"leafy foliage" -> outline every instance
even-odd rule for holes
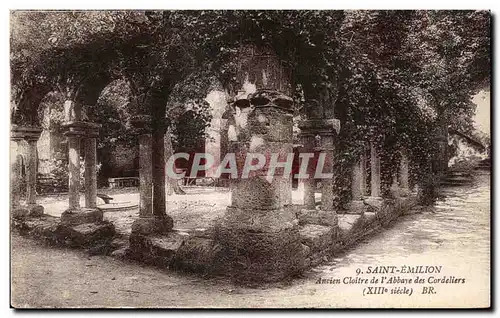
[[[60,91],[64,96],[81,102],[91,100],[82,88],[94,83],[97,91],[119,77],[128,82],[129,92],[116,91],[114,95],[128,96],[128,100],[109,100],[104,103],[126,105],[122,107],[95,107],[88,115],[101,122],[111,137],[106,143],[118,142],[128,132],[124,122],[136,114],[152,114],[155,129],[164,129],[164,125],[175,124],[176,142],[184,144],[197,139],[191,135],[200,135],[210,119],[203,99],[214,84],[219,81],[229,94],[235,93],[240,46],[251,43],[272,48],[292,72],[297,115],[304,116],[312,99],[320,101],[327,116],[339,118],[342,124],[341,134],[337,140],[337,193],[339,198],[349,198],[349,167],[369,141],[376,142],[382,157],[384,193],[388,188],[397,169],[400,151],[406,151],[411,160],[412,182],[423,182],[430,170],[436,148],[435,133],[446,131],[449,125],[458,131],[472,132],[471,118],[475,110],[470,98],[480,89],[488,87],[490,75],[490,13],[485,11],[286,11],[235,11],[213,10],[209,11],[156,11],[12,12],[11,55],[14,108],[28,110],[39,105],[26,105],[23,100],[36,101],[34,97],[27,98],[26,91],[47,86]],[[187,113],[185,105],[192,105]]]

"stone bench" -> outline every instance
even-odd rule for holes
[[[183,181],[184,186],[215,186],[216,184],[216,179],[212,177],[185,177],[184,176]]]
[[[133,187],[137,187],[139,184],[139,178],[135,177],[119,177],[117,178],[109,178],[108,180],[109,184],[109,188],[114,188]]]
[[[114,198],[109,196],[105,194],[97,193],[97,195],[96,196],[102,199],[105,203],[105,204],[109,204],[111,200],[115,199]]]

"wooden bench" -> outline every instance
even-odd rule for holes
[[[117,178],[109,178],[108,180],[109,184],[109,188],[117,188],[130,187],[134,187],[139,185],[139,178],[135,177],[119,177]]]

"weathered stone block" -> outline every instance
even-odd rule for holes
[[[33,205],[29,205],[17,206],[12,207],[12,215],[14,218],[29,217],[38,217],[43,215],[44,210],[43,206],[34,204]]]
[[[291,181],[289,177],[287,178],[277,176],[270,183],[264,176],[261,176],[249,179],[242,179],[238,181],[238,185],[233,189],[232,196],[232,206],[245,208],[254,207],[261,209],[279,209],[291,203]]]
[[[274,209],[270,210],[250,208],[244,209],[228,206],[224,216],[221,220],[221,226],[230,229],[257,232],[264,232],[273,233],[280,232],[285,229],[290,229],[296,226],[298,222],[294,215],[287,207],[280,209]]]
[[[282,228],[282,230],[274,232],[267,232],[255,230],[219,227],[215,237],[217,243],[220,243],[227,253],[228,257],[228,261],[231,265],[231,275],[236,283],[263,282],[274,282],[299,273],[304,269],[305,252],[301,245],[298,227],[294,226],[290,228]]]
[[[115,257],[119,259],[126,259],[128,256],[129,252],[129,248],[125,246],[126,247],[122,247],[113,251],[111,254],[112,257]]]
[[[299,224],[303,225],[306,224],[314,224],[328,226],[337,226],[338,218],[335,212],[329,211],[304,209],[299,212],[297,216],[299,220]]]
[[[181,235],[175,231],[164,234],[143,235],[132,233],[129,239],[130,244],[129,248],[132,257],[139,260],[161,266],[169,266],[177,251],[184,243],[188,237],[187,235]]]
[[[335,241],[337,232],[335,227],[330,226],[326,226],[314,224],[308,224],[301,227],[299,231],[302,244],[303,244],[309,247],[311,251],[311,253],[315,253],[325,251],[331,248]]]
[[[25,235],[42,240],[46,240],[50,241],[54,239],[53,233],[56,232],[60,222],[60,219],[52,216],[45,215],[39,218],[33,218],[13,219],[13,228],[17,229],[21,235]]]
[[[29,216],[29,211],[28,207],[24,206],[16,206],[11,209],[12,217],[15,218],[21,218]]]
[[[339,221],[338,223],[339,227],[343,232],[347,232],[351,230],[359,219],[360,219],[361,215],[357,215],[351,214],[353,215],[341,215],[343,216],[339,217]]]
[[[103,213],[100,209],[80,208],[71,208],[61,213],[61,223],[68,225],[77,225],[87,223],[98,223],[103,221]]]
[[[89,246],[98,242],[110,241],[113,237],[115,233],[115,229],[112,223],[106,222],[100,223],[86,223],[71,227],[67,227],[69,233],[68,239],[72,241],[73,245],[84,246]],[[61,228],[65,226],[64,224],[61,224]]]
[[[44,211],[44,207],[40,205],[30,205],[28,206],[29,210],[29,215],[32,216],[38,216],[36,217],[43,215]]]
[[[376,213],[377,220],[378,220],[380,224],[384,225],[384,226],[389,224],[393,221],[399,217],[401,210],[396,203],[396,200],[386,200],[382,206]]]
[[[376,211],[381,209],[383,201],[381,197],[375,197],[371,196],[364,199],[364,203],[367,204],[372,211]]]
[[[266,140],[271,141],[285,142],[290,140],[293,136],[293,118],[292,116],[274,108],[256,108],[250,115],[248,119],[249,123],[250,131],[252,134],[256,134],[264,136]]]
[[[20,234],[45,241],[52,244],[83,247],[94,247],[95,244],[99,245],[106,244],[111,241],[115,234],[115,229],[112,223],[108,222],[92,223],[87,223],[74,226],[70,224],[64,223],[58,218],[44,215],[38,218],[29,218],[17,220],[12,225],[19,230]]]
[[[173,219],[168,215],[163,218],[151,217],[140,217],[134,221],[131,228],[131,232],[136,235],[149,235],[161,233],[166,233],[172,231],[173,227]]]
[[[227,251],[224,250],[223,246],[212,239],[199,237],[191,237],[179,248],[172,263],[172,266],[199,273],[215,275],[223,273],[227,273],[230,269],[230,265]]]
[[[349,209],[345,212],[348,214],[362,214],[365,212],[366,208],[365,203],[361,200],[354,200],[349,203]]]
[[[363,216],[367,223],[368,222],[374,222],[372,221],[376,220],[376,213],[372,212],[365,212]]]

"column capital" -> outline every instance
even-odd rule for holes
[[[42,132],[42,128],[36,127],[29,127],[13,125],[11,128],[11,140],[16,141],[24,140],[29,141],[37,141],[39,138]]]
[[[260,89],[253,93],[248,95],[248,99],[251,105],[256,108],[271,108],[278,109],[287,113],[294,113],[292,108],[293,104],[293,99],[290,97],[282,93],[275,90]]]
[[[333,119],[309,119],[299,122],[299,129],[301,129],[301,135],[306,136],[312,135],[314,136],[318,135],[323,136],[328,136],[335,135],[339,133],[341,124],[339,119],[331,118]]]
[[[147,134],[152,134],[153,131],[152,116],[144,114],[140,114],[138,115],[132,116],[130,120],[129,121],[130,125],[134,128],[136,134],[140,135]]]
[[[64,134],[65,136],[90,137],[97,137],[99,134],[99,128],[102,126],[99,124],[90,122],[82,121],[70,121],[72,122],[67,122],[62,125],[66,130]]]

